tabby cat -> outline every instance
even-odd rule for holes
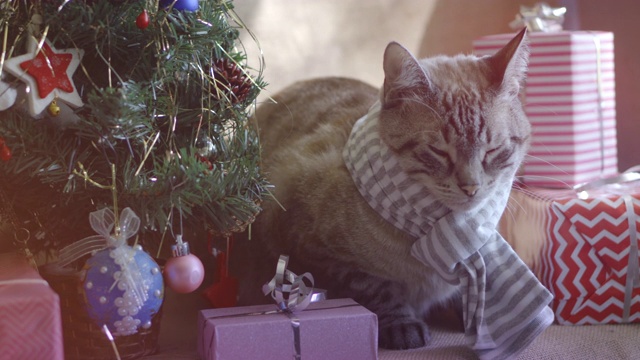
[[[236,249],[235,253],[245,258],[244,267],[251,262],[268,264],[259,274],[241,280],[241,303],[246,304],[256,297],[263,297],[259,287],[273,276],[278,254],[290,255],[290,269],[297,273],[312,272],[317,287],[327,289],[331,298],[352,298],[378,315],[379,323],[379,345],[384,348],[399,349],[422,347],[430,340],[425,318],[428,311],[456,297],[459,292],[456,286],[446,282],[433,270],[411,256],[410,249],[415,239],[387,222],[362,199],[345,165],[342,153],[354,123],[366,114],[375,102],[379,104],[379,136],[398,158],[403,169],[416,180],[422,182],[452,211],[463,211],[473,208],[495,186],[509,186],[526,151],[530,130],[518,94],[526,72],[528,57],[525,30],[493,56],[479,58],[473,55],[443,56],[417,60],[402,46],[392,41],[385,50],[383,65],[385,79],[381,91],[351,78],[326,78],[297,83],[275,96],[275,103],[263,104],[256,112],[263,149],[263,170],[273,184],[276,201],[266,201],[252,229],[252,240],[244,243],[247,249]]]

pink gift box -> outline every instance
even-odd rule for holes
[[[63,344],[59,297],[29,264],[22,256],[12,253],[0,254],[0,359],[64,360]]]
[[[524,96],[525,110],[533,128],[532,143],[520,175],[523,182],[532,186],[562,188],[617,174],[617,154],[614,63],[614,37],[612,32],[586,31],[560,31],[556,32],[529,32],[530,44],[530,61]],[[489,55],[495,53],[512,38],[514,34],[501,34],[483,37],[473,41],[474,52],[478,55]]]
[[[570,190],[543,189],[530,187],[512,192],[509,206],[512,210],[506,212],[501,220],[501,233],[514,249],[533,270],[541,281],[554,295],[552,305],[557,323],[566,325],[606,324],[640,322],[640,284],[638,263],[640,259],[638,249],[640,242],[640,181],[632,183],[610,185],[583,193]]]
[[[289,316],[281,312],[275,312],[275,305],[263,305],[201,310],[199,314],[198,327],[198,352],[201,358],[207,360],[260,359],[265,360],[294,359],[296,345],[292,317],[299,319],[299,353],[304,360],[331,360],[377,359],[377,319],[376,315],[350,299],[334,299],[311,303],[305,310]]]

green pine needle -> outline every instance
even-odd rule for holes
[[[24,104],[16,104],[1,113],[0,134],[11,151],[12,159],[0,163],[1,187],[9,199],[4,208],[10,208],[18,215],[21,225],[40,235],[29,240],[32,251],[53,251],[93,233],[89,226],[89,213],[103,207],[113,207],[111,192],[94,185],[111,183],[111,165],[115,166],[118,207],[131,207],[142,220],[142,233],[161,232],[167,228],[178,234],[178,212],[182,212],[185,226],[223,234],[239,230],[259,213],[260,205],[269,185],[260,172],[259,143],[257,134],[249,122],[250,112],[261,89],[265,86],[260,69],[250,69],[238,38],[242,28],[229,1],[201,0],[198,12],[146,8],[152,21],[145,30],[138,29],[134,21],[148,1],[120,2],[96,0],[67,2],[60,8],[61,1],[43,1],[40,7],[49,39],[57,49],[78,48],[85,50],[82,62],[72,79],[85,105],[56,117],[44,114],[41,119],[33,119],[26,113]],[[0,5],[0,32],[3,51],[1,61],[24,53],[27,33],[24,29],[36,8],[24,1],[11,0]],[[251,88],[244,98],[238,99],[213,70],[215,61],[228,58],[240,71]],[[24,83],[4,72],[4,81],[17,88]],[[79,163],[86,169],[86,177],[79,175]],[[203,140],[210,148],[202,149]]]

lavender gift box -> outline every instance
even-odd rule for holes
[[[249,359],[276,360],[295,358],[297,351],[295,346],[299,345],[299,352],[301,360],[377,359],[378,326],[376,315],[350,299],[334,299],[312,303],[303,311],[289,315],[281,312],[274,312],[276,305],[264,305],[200,310],[198,322],[198,352],[201,358],[207,360]],[[297,344],[293,324],[295,319],[299,320],[299,343]]]

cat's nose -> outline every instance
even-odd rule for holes
[[[476,194],[480,187],[478,184],[472,184],[468,185],[459,185],[459,186],[467,196],[472,197]]]

